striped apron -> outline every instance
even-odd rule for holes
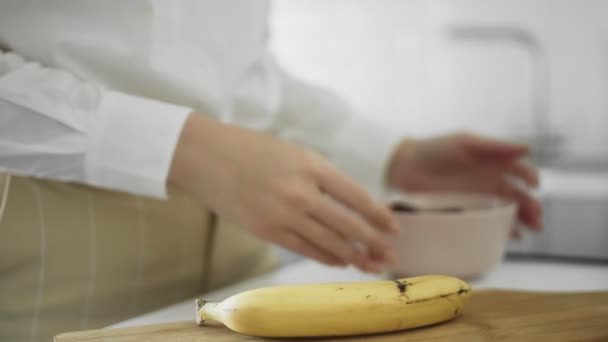
[[[82,185],[0,174],[0,341],[51,341],[54,335],[67,331],[98,328],[196,296],[203,292],[270,271],[277,265],[277,259],[268,245],[233,225],[218,219],[196,201],[182,193],[172,190],[167,201],[146,198],[124,193],[98,189]]]

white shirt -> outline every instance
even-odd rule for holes
[[[41,1],[3,0],[0,4],[0,45],[4,52],[0,53],[0,168],[22,175],[86,183],[90,185],[158,197],[166,196],[165,184],[173,153],[186,116],[194,111],[213,116],[219,120],[263,131],[319,151],[375,194],[382,188],[385,164],[401,135],[358,117],[335,95],[291,78],[283,72],[267,51],[269,2],[256,0],[180,1],[140,0],[118,1],[50,0]]]

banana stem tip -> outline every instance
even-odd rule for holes
[[[199,299],[196,300],[196,320],[198,325],[202,325],[203,324],[205,320],[201,312],[200,311],[203,306],[207,303],[205,300],[199,298]]]

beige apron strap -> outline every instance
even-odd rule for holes
[[[203,272],[201,273],[203,276],[201,282],[201,288],[206,290],[210,288],[211,283],[210,279],[212,274],[212,268],[213,250],[213,246],[215,242],[215,233],[217,228],[218,222],[218,215],[211,211],[209,213],[209,219],[206,239],[204,249]]]
[[[1,173],[0,171],[0,222],[2,222],[2,220],[4,212],[8,198],[8,196],[10,189],[10,182],[11,178],[10,174],[6,173]]]
[[[206,269],[207,278],[206,289],[211,290],[225,286],[269,272],[275,269],[279,266],[279,260],[274,250],[267,241],[264,241],[229,221],[218,217],[215,222],[212,234],[209,238],[212,242],[212,257],[208,257],[210,264]]]

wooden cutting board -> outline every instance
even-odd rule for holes
[[[462,315],[452,321],[428,327],[393,333],[342,338],[310,339],[292,339],[292,341],[382,341],[386,342],[399,341],[453,341],[457,342],[494,341],[608,341],[608,292],[572,293],[567,294],[486,290],[475,291],[470,302]],[[286,339],[263,339],[237,334],[220,325],[199,327],[195,324],[193,316],[193,321],[188,321],[118,329],[105,329],[61,334],[55,338],[55,342],[132,342],[137,341],[162,342],[194,342],[213,341],[226,342],[257,341],[281,341]]]

